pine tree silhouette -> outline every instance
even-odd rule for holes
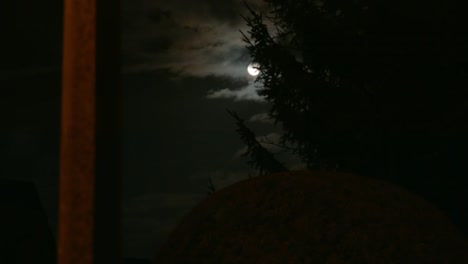
[[[215,187],[211,178],[212,177],[209,177],[209,181],[208,190],[207,194],[208,196],[214,193],[215,191],[216,193],[216,187]]]
[[[300,0],[294,1],[268,0],[266,12],[256,12],[244,2],[250,14],[244,18],[249,29],[248,36],[241,31],[253,61],[259,65],[260,72],[255,82],[263,84],[258,93],[271,105],[269,113],[277,125],[281,124],[283,132],[281,143],[295,146],[295,152],[310,169],[335,169],[387,180],[405,187],[446,208],[454,208],[452,214],[468,220],[468,214],[463,210],[468,178],[465,163],[468,156],[468,110],[466,96],[468,84],[468,37],[467,17],[455,1],[409,1],[330,0],[316,1]],[[268,24],[274,24],[277,32],[272,31]]]
[[[279,172],[284,172],[289,170],[285,166],[274,157],[274,154],[264,147],[258,142],[254,133],[244,124],[245,120],[241,119],[236,113],[227,109],[226,110],[236,121],[238,127],[237,131],[241,138],[247,146],[247,151],[241,155],[250,157],[248,164],[252,167],[258,170],[260,175],[269,174]]]

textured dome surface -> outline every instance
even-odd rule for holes
[[[296,171],[256,177],[236,183],[215,193],[196,206],[179,224],[173,231],[165,244],[158,250],[153,263],[346,263],[468,263],[468,243],[442,212],[421,198],[403,189],[385,182],[343,173]]]

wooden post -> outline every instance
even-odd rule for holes
[[[120,232],[120,186],[121,182],[120,169],[120,118],[121,90],[119,78],[120,72],[119,1],[107,0],[64,0],[64,17],[61,130],[60,163],[60,171],[58,249],[57,259],[59,264],[121,263]]]

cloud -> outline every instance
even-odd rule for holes
[[[221,98],[234,99],[235,101],[246,100],[250,100],[262,103],[266,102],[263,96],[258,95],[257,91],[258,89],[253,83],[249,83],[248,85],[243,87],[239,89],[232,89],[226,88],[219,90],[210,90],[207,95],[206,97],[209,99],[217,99]]]
[[[256,122],[270,124],[274,124],[274,120],[267,114],[269,113],[264,112],[262,113],[256,114],[249,118],[251,119],[247,120],[250,122]]]
[[[177,74],[203,77],[208,76],[228,76],[234,78],[247,78],[246,67],[251,61],[239,30],[247,31],[247,27],[240,14],[247,12],[239,0],[225,1],[206,0],[202,1],[169,0],[156,1],[145,0],[128,0],[123,3],[124,17],[123,51],[124,63],[124,73],[169,69]],[[262,8],[265,4],[260,0],[248,2],[257,8]]]
[[[251,58],[246,48],[246,44],[239,30],[247,33],[249,29],[240,14],[247,15],[248,11],[240,0],[227,0],[223,1],[213,0],[188,1],[184,0],[163,0],[159,1],[147,0],[124,0],[123,5],[123,38],[122,42],[123,58],[123,74],[129,74],[143,72],[152,72],[167,70],[173,74],[175,79],[189,76],[201,78],[211,76],[235,80],[251,81],[252,77],[248,75],[246,70]],[[257,95],[253,82],[239,89],[231,87],[220,87],[216,90],[211,90],[207,95],[208,99],[228,98],[236,101],[249,100],[264,103],[264,99]],[[252,0],[247,3],[256,10],[265,10],[267,5],[264,0]]]

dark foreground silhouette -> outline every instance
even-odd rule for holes
[[[357,263],[361,264],[388,263],[468,263],[468,245],[461,233],[443,212],[422,198],[402,188],[384,181],[345,173],[317,172],[288,172],[256,177],[234,184],[213,194],[193,209],[172,232],[167,241],[158,251],[153,262],[158,264],[169,263]]]
[[[56,258],[55,241],[48,223],[48,220],[39,198],[34,183],[7,179],[0,179],[0,209],[1,213],[0,222],[0,263],[10,264],[11,263],[52,264],[56,263]]]

